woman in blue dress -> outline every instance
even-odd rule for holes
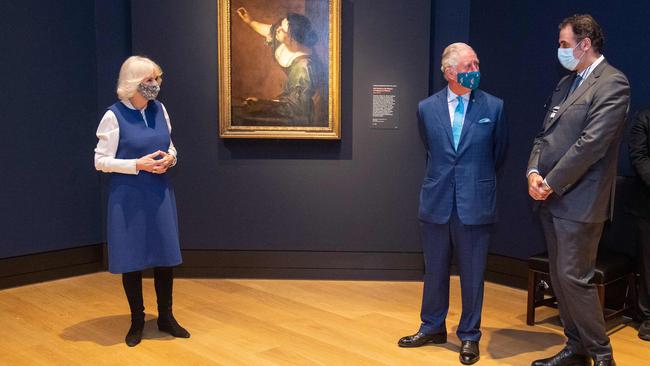
[[[189,332],[179,325],[172,313],[173,267],[182,263],[179,244],[177,214],[174,194],[166,171],[176,164],[176,150],[170,138],[171,125],[166,109],[156,98],[160,89],[162,70],[158,65],[148,58],[132,56],[125,61],[120,70],[117,88],[118,101],[109,107],[100,122],[97,132],[98,142],[95,152],[95,168],[111,175],[108,191],[107,224],[108,262],[110,273],[122,274],[122,281],[131,312],[131,326],[125,338],[126,345],[133,347],[141,341],[145,317],[142,292],[142,269],[153,268],[158,310],[157,328],[176,337],[189,338]]]

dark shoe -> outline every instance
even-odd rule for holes
[[[648,341],[650,341],[650,320],[645,320],[640,326],[638,332],[638,337],[643,340]]]
[[[190,338],[190,334],[187,330],[180,326],[171,313],[167,314],[159,314],[159,317],[157,321],[158,327],[160,331],[168,333],[175,337],[180,338]]]
[[[610,360],[604,360],[596,361],[594,365],[595,366],[616,366],[616,364],[614,360],[612,359]]]
[[[459,359],[462,364],[466,365],[470,365],[475,363],[479,360],[480,356],[478,342],[474,341],[462,341],[460,349]]]
[[[428,343],[442,344],[447,342],[447,333],[445,332],[438,333],[432,334],[425,334],[421,332],[418,332],[415,334],[403,337],[398,341],[398,346],[403,347],[419,347],[424,345]]]
[[[537,360],[532,363],[531,366],[590,366],[591,362],[590,358],[585,355],[579,354],[574,352],[568,348],[565,348],[557,354],[549,358]]]
[[[133,347],[140,343],[142,338],[143,331],[144,325],[144,316],[138,316],[134,318],[132,316],[132,321],[131,326],[125,338],[125,342],[129,347]]]

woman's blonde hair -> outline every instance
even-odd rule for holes
[[[161,68],[155,62],[148,58],[140,56],[131,56],[125,60],[120,69],[117,87],[117,95],[119,99],[127,99],[132,97],[135,93],[139,84],[145,79],[153,74],[160,84],[163,81],[161,77],[163,73]]]

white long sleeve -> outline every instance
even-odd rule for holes
[[[112,111],[108,110],[101,119],[96,134],[98,139],[98,143],[95,149],[94,163],[97,170],[108,173],[138,174],[136,167],[136,159],[121,159],[115,158],[119,142],[119,124],[115,115]],[[168,153],[174,156],[176,163],[177,152],[171,139]],[[163,105],[164,116],[171,134],[171,123],[167,111]],[[128,101],[122,101],[128,108],[135,109]]]

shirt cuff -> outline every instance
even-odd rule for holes
[[[534,169],[530,169],[526,174],[526,178],[528,178],[532,173],[536,173],[539,174],[539,171],[538,170],[533,168]]]
[[[106,173],[118,173],[136,175],[140,172],[136,168],[136,159],[116,159],[114,158],[104,162],[103,166],[100,170]]]

